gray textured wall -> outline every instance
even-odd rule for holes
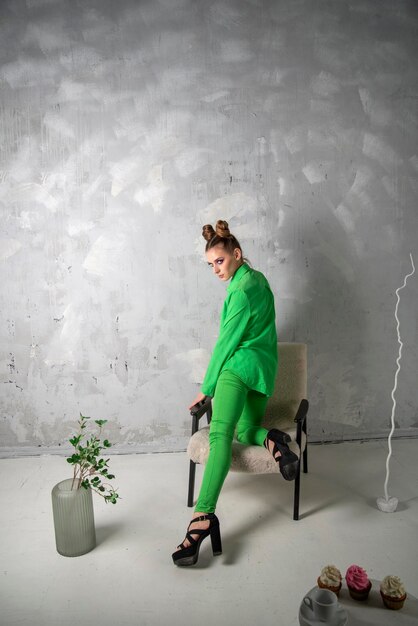
[[[0,12],[0,133],[1,281],[0,428],[3,453],[56,447],[66,439],[79,412],[111,420],[112,439],[135,451],[184,449],[190,424],[185,407],[196,392],[216,336],[225,287],[214,280],[202,259],[201,224],[226,218],[255,267],[266,273],[275,292],[280,339],[308,342],[312,438],[336,440],[387,434],[392,403],[390,397],[398,348],[394,315],[395,291],[410,268],[409,251],[418,263],[417,2],[376,0],[222,0],[213,2],[185,0],[2,0]],[[399,315],[405,344],[397,395],[397,434],[418,434],[417,339],[418,275],[403,290]]]

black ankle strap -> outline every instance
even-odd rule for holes
[[[191,524],[195,522],[206,521],[214,519],[215,515],[213,513],[209,513],[202,516],[197,517],[192,519],[190,523]]]

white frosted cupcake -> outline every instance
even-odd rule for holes
[[[382,581],[380,585],[380,592],[384,605],[389,609],[394,610],[398,610],[402,608],[407,595],[405,588],[399,577],[390,575],[387,575]]]
[[[332,565],[327,565],[321,569],[321,573],[317,580],[318,587],[322,588],[327,589],[334,592],[338,597],[342,584],[342,577],[341,573],[336,566]]]

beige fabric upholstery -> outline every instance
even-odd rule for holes
[[[296,425],[293,420],[301,400],[307,397],[307,349],[306,344],[280,342],[278,345],[279,365],[274,394],[269,400],[263,426],[268,429],[277,428],[286,432],[292,437],[290,447],[298,456],[300,452],[295,440],[296,436]],[[247,446],[234,440],[232,447],[232,457],[231,470],[258,474],[271,473],[279,473],[278,466],[271,455],[265,448],[258,446]],[[209,427],[202,428],[191,437],[187,450],[189,458],[196,463],[205,464],[209,453]],[[306,438],[303,433],[302,444],[302,451],[306,446]]]

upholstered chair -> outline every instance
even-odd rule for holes
[[[307,413],[308,409],[307,392],[307,344],[278,342],[279,365],[274,394],[269,400],[263,425],[266,429],[277,428],[289,434],[291,438],[289,446],[303,461],[303,472],[307,473]],[[190,459],[188,501],[190,508],[194,503],[195,464],[205,464],[209,454],[209,426],[212,414],[211,398],[207,399],[191,408],[192,424],[192,434],[187,449],[187,453]],[[263,447],[254,445],[245,445],[234,440],[232,446],[232,456],[231,471],[246,472],[257,474],[278,473],[282,480],[277,464],[270,453]],[[300,463],[294,485],[294,505],[293,520],[299,520],[300,476]],[[199,429],[199,420],[205,415],[208,425]]]

